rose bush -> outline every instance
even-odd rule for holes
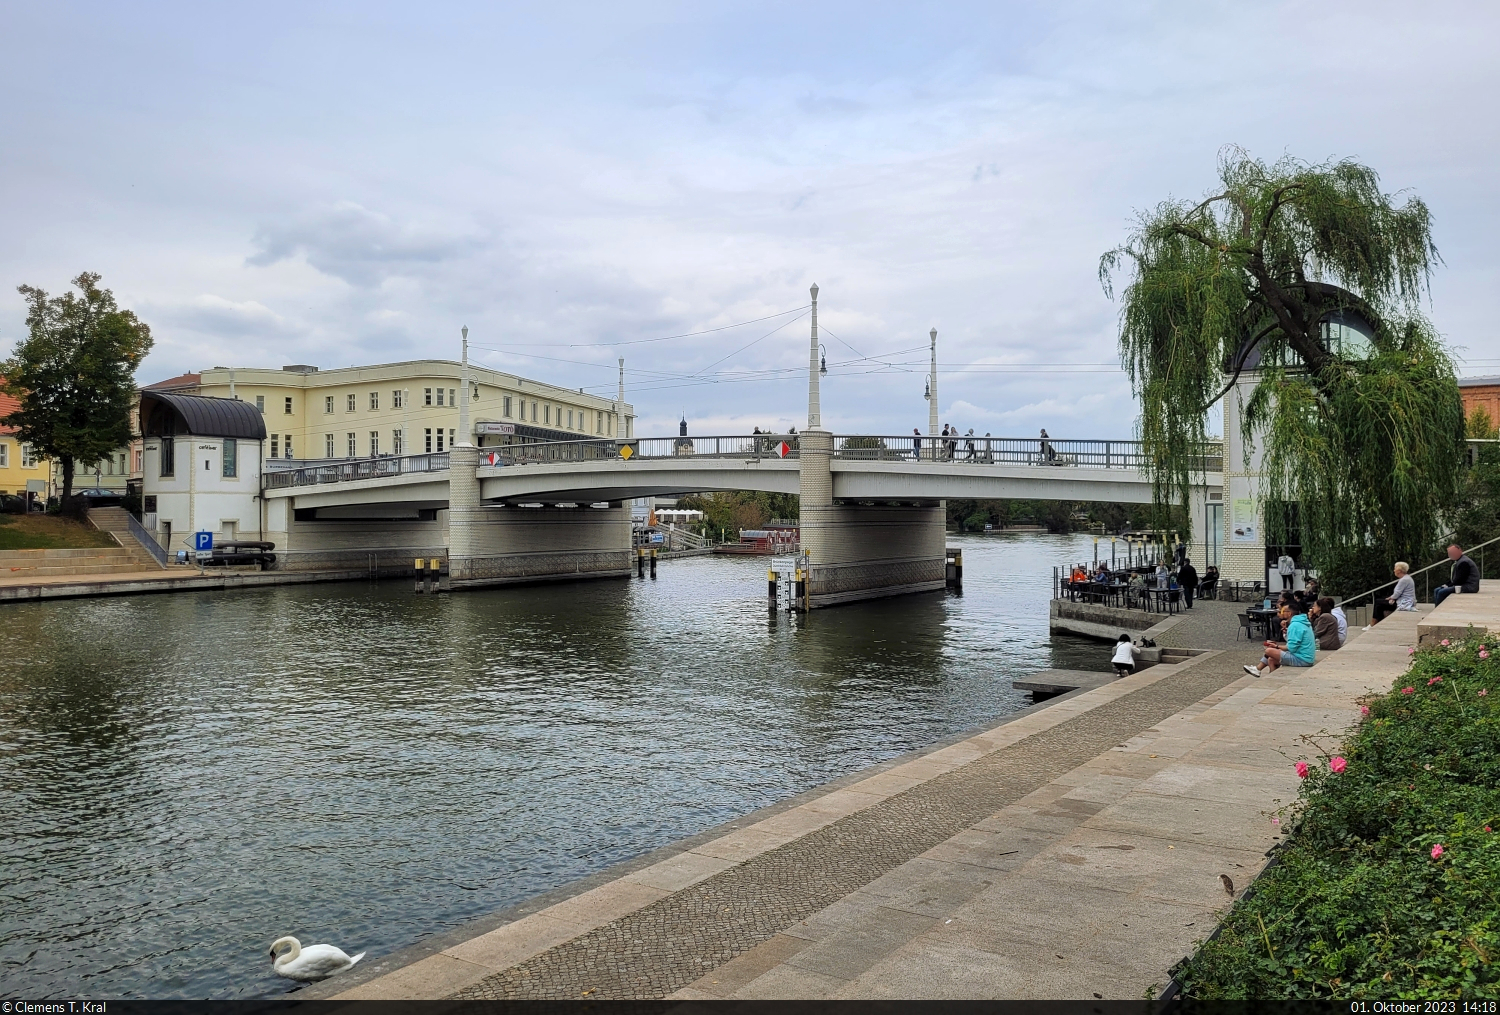
[[[1495,998],[1500,995],[1500,835],[1490,831],[1500,820],[1500,710],[1489,690],[1500,687],[1500,667],[1477,637],[1415,654],[1410,671],[1386,694],[1372,701],[1341,750],[1342,765],[1309,765],[1279,858],[1231,910],[1218,934],[1173,973],[1190,998],[1255,999]]]

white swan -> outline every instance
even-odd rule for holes
[[[316,944],[303,948],[295,937],[287,936],[276,940],[270,947],[270,954],[273,959],[273,969],[276,974],[295,980],[307,982],[322,980],[351,967],[365,956],[365,951],[351,957],[338,947],[327,944]],[[278,958],[277,952],[284,944],[288,950]]]

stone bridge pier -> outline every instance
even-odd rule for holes
[[[801,547],[808,560],[808,606],[813,609],[866,599],[944,589],[946,573],[945,510],[942,502],[897,505],[893,504],[834,503],[831,464],[834,435],[823,429],[803,431],[800,440]]]
[[[609,502],[609,507],[544,505],[540,507],[484,507],[477,470],[479,453],[476,447],[459,445],[453,449],[449,480],[448,553],[451,587],[460,588],[511,583],[629,576],[632,572],[631,525],[629,510],[621,501]]]

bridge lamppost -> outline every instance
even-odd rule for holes
[[[811,302],[811,316],[808,417],[807,429],[814,430],[821,429],[820,414],[819,365],[819,350],[817,316],[817,302],[819,287],[814,283],[810,288]]]
[[[459,440],[461,445],[466,447],[473,445],[473,440],[469,420],[470,392],[470,378],[468,364],[468,348],[467,339],[469,330],[465,324],[461,329],[462,340],[461,371],[460,419]]]
[[[927,396],[929,403],[929,437],[934,439],[932,443],[932,458],[938,458],[936,439],[939,435],[939,416],[937,366],[936,351],[937,330],[935,326],[930,332],[931,351],[930,370],[927,388]]]

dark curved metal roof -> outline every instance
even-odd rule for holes
[[[262,440],[267,434],[263,414],[253,405],[236,399],[169,393],[142,389],[141,394],[141,415],[142,433],[148,435],[171,433]],[[166,430],[167,414],[170,414],[171,428]]]

